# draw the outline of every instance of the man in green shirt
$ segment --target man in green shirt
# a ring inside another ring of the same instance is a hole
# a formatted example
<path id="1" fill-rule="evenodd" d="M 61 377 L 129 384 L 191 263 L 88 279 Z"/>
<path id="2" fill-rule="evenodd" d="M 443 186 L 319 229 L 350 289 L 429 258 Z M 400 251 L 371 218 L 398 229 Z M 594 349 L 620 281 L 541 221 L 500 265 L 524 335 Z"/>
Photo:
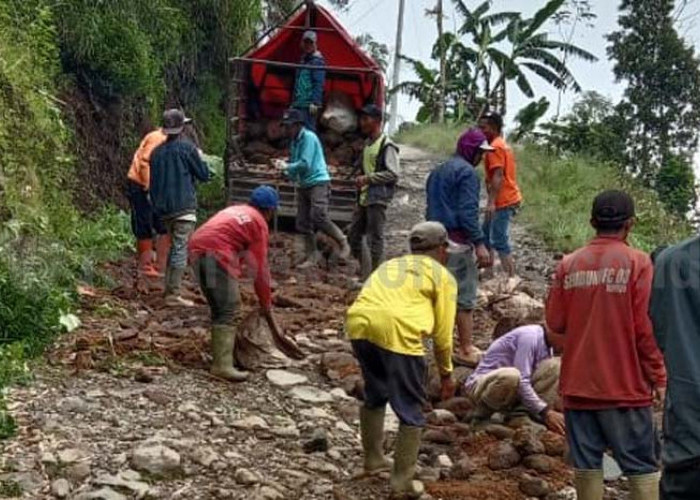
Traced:
<path id="1" fill-rule="evenodd" d="M 359 190 L 358 205 L 355 211 L 348 238 L 353 255 L 362 265 L 362 278 L 364 279 L 384 261 L 384 231 L 386 220 L 386 210 L 393 197 L 398 179 L 400 167 L 399 160 L 399 148 L 382 132 L 383 124 L 383 111 L 373 103 L 362 108 L 360 116 L 360 130 L 367 139 L 361 158 L 361 175 L 357 177 L 356 183 Z M 362 243 L 365 236 L 367 237 L 371 258 L 371 266 L 362 262 Z"/>

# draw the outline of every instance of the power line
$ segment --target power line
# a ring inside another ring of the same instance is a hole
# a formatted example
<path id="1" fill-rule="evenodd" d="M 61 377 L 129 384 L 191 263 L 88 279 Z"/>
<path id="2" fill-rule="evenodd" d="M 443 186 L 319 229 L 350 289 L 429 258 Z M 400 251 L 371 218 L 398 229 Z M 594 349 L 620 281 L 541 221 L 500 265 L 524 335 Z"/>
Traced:
<path id="1" fill-rule="evenodd" d="M 354 27 L 360 22 L 363 20 L 376 9 L 385 1 L 383 0 L 378 0 L 378 1 L 373 4 L 375 5 L 371 5 L 369 9 L 367 10 L 357 18 L 349 23 L 349 28 L 353 28 Z"/>

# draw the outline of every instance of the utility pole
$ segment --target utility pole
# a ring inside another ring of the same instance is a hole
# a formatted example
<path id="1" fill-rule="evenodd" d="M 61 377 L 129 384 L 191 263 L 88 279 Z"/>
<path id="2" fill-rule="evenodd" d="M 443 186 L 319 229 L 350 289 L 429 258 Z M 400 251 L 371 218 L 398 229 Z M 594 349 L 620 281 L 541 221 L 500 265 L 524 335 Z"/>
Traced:
<path id="1" fill-rule="evenodd" d="M 438 114 L 438 122 L 442 124 L 445 120 L 446 94 L 446 49 L 443 37 L 443 0 L 437 0 L 436 12 L 437 18 L 438 39 L 440 54 L 440 96 Z"/>
<path id="2" fill-rule="evenodd" d="M 399 8 L 394 60 L 392 88 L 396 88 L 399 84 L 400 74 L 400 59 L 402 43 L 403 24 L 404 20 L 405 0 L 399 0 Z M 398 94 L 394 93 L 391 97 L 391 106 L 389 128 L 389 132 L 394 133 L 396 129 L 398 109 Z"/>

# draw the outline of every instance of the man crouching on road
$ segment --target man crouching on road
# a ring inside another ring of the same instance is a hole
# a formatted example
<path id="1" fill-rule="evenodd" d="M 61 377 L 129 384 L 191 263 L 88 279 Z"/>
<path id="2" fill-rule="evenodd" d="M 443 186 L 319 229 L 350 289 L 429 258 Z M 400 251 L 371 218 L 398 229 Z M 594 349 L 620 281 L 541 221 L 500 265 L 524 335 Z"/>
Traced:
<path id="1" fill-rule="evenodd" d="M 465 384 L 465 391 L 475 404 L 475 416 L 484 418 L 495 412 L 515 410 L 520 404 L 536 420 L 544 422 L 549 430 L 564 435 L 564 418 L 561 412 L 554 410 L 557 406 L 560 365 L 560 358 L 554 356 L 557 349 L 557 336 L 548 331 L 545 326 L 534 324 L 516 328 L 500 337 L 490 346 L 474 373 L 470 376 Z"/>
<path id="2" fill-rule="evenodd" d="M 212 322 L 211 334 L 212 360 L 211 375 L 234 382 L 246 381 L 248 374 L 233 368 L 233 358 L 241 300 L 238 282 L 242 274 L 241 261 L 255 275 L 254 287 L 259 300 L 262 314 L 270 325 L 275 325 L 275 320 L 272 311 L 272 297 L 270 272 L 268 260 L 269 231 L 268 224 L 278 207 L 280 194 L 271 186 L 260 186 L 252 191 L 248 205 L 236 205 L 223 209 L 202 225 L 195 233 L 189 243 L 189 258 L 195 270 L 202 291 L 210 307 Z"/>
<path id="3" fill-rule="evenodd" d="M 432 335 L 435 356 L 442 378 L 442 395 L 444 400 L 454 395 L 454 384 L 452 380 L 452 335 L 455 321 L 457 286 L 455 280 L 445 267 L 448 244 L 447 232 L 442 224 L 435 222 L 424 222 L 413 227 L 410 234 L 410 245 L 412 254 L 393 259 L 381 265 L 370 277 L 347 315 L 347 328 L 355 354 L 359 361 L 365 384 L 365 397 L 360 416 L 365 473 L 373 473 L 388 469 L 390 464 L 383 455 L 383 427 L 386 404 L 390 404 L 400 421 L 395 450 L 391 484 L 392 494 L 416 499 L 423 493 L 423 485 L 418 481 L 413 481 L 420 443 L 421 434 L 425 421 L 422 411 L 425 395 L 426 362 L 424 358 L 423 336 Z"/>

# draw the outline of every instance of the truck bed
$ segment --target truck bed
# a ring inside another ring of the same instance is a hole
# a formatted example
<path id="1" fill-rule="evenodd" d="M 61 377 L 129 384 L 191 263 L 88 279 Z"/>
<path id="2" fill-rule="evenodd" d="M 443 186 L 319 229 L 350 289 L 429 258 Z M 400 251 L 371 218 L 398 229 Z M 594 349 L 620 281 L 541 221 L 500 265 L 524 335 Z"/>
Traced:
<path id="1" fill-rule="evenodd" d="M 228 190 L 230 202 L 242 203 L 247 202 L 251 191 L 256 187 L 263 184 L 270 185 L 276 188 L 280 194 L 280 205 L 278 213 L 279 217 L 295 218 L 297 210 L 297 189 L 294 184 L 280 176 L 278 172 L 266 165 L 248 165 L 244 168 L 237 168 L 232 165 L 229 169 L 229 183 Z M 345 179 L 335 174 L 331 182 L 331 197 L 329 205 L 329 213 L 332 220 L 337 223 L 343 224 L 348 223 L 352 220 L 352 216 L 356 203 L 357 193 L 354 179 Z"/>

